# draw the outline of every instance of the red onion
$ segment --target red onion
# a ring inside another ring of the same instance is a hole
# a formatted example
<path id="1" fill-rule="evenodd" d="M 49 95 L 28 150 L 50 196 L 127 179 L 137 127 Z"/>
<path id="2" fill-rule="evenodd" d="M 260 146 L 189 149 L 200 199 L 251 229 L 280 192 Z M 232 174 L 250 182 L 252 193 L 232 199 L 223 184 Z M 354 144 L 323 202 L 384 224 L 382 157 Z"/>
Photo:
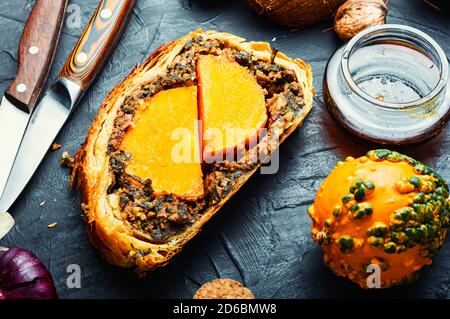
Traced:
<path id="1" fill-rule="evenodd" d="M 0 250 L 0 299 L 48 299 L 57 298 L 56 290 L 54 284 L 53 278 L 43 263 L 30 251 L 19 248 L 10 248 L 6 250 Z"/>

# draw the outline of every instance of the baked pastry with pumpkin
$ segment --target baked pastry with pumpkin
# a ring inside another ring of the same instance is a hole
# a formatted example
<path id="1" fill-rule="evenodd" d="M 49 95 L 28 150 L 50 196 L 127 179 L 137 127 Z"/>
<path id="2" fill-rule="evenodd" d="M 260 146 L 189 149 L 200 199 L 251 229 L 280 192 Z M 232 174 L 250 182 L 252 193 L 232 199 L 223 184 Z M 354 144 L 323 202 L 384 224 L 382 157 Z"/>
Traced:
<path id="1" fill-rule="evenodd" d="M 379 285 L 384 288 L 410 281 L 415 278 L 421 268 L 432 263 L 431 259 L 443 245 L 450 222 L 450 202 L 448 185 L 435 171 L 416 160 L 404 155 L 388 150 L 375 150 L 358 159 L 350 157 L 344 162 L 340 162 L 319 188 L 314 204 L 308 208 L 308 212 L 313 222 L 312 227 L 313 238 L 321 247 L 324 253 L 324 261 L 336 274 L 346 277 L 364 288 L 368 287 L 367 280 L 376 268 L 368 268 L 369 264 L 379 268 Z M 374 278 L 369 278 L 370 286 L 377 285 Z"/>
<path id="2" fill-rule="evenodd" d="M 78 179 L 87 229 L 92 242 L 109 262 L 126 267 L 135 267 L 140 273 L 166 264 L 245 182 L 272 153 L 279 144 L 300 125 L 312 107 L 313 90 L 311 68 L 302 61 L 291 59 L 281 53 L 273 52 L 268 43 L 250 42 L 231 34 L 198 30 L 161 47 L 111 92 L 102 105 L 88 133 L 84 144 L 77 154 L 74 172 Z"/>

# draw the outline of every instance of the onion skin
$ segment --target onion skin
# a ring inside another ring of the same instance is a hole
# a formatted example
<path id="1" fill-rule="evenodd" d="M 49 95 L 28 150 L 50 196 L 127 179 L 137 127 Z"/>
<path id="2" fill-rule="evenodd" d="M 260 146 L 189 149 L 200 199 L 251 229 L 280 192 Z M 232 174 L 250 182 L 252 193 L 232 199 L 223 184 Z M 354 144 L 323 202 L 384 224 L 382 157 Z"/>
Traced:
<path id="1" fill-rule="evenodd" d="M 298 29 L 326 19 L 331 18 L 339 6 L 345 2 L 345 0 L 247 0 L 248 6 L 258 13 L 267 16 L 275 22 L 279 24 L 287 26 L 290 28 Z"/>
<path id="2" fill-rule="evenodd" d="M 51 275 L 43 263 L 30 251 L 14 247 L 4 251 L 0 251 L 0 299 L 52 299 L 57 298 L 56 290 L 53 279 Z"/>

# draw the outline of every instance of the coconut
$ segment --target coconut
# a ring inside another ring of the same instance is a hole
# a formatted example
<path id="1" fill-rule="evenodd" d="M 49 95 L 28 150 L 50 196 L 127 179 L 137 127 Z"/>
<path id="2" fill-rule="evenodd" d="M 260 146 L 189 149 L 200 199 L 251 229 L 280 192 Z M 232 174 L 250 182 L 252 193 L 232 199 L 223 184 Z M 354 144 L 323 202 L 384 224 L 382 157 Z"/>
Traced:
<path id="1" fill-rule="evenodd" d="M 345 2 L 345 0 L 247 0 L 248 5 L 259 14 L 267 16 L 275 22 L 279 24 L 287 26 L 291 28 L 300 28 L 332 17 L 339 6 Z"/>

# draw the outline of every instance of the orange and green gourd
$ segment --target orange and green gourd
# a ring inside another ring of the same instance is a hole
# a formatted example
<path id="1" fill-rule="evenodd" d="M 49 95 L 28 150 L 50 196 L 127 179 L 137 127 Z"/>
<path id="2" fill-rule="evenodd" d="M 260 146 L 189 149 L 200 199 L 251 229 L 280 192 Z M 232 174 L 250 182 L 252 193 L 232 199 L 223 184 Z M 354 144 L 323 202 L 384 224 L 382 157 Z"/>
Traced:
<path id="1" fill-rule="evenodd" d="M 381 287 L 385 288 L 413 280 L 423 266 L 431 264 L 431 259 L 443 245 L 450 222 L 450 210 L 449 191 L 447 183 L 429 167 L 409 157 L 390 150 L 375 150 L 358 159 L 350 157 L 344 162 L 340 162 L 319 188 L 314 204 L 307 209 L 313 222 L 312 227 L 313 238 L 321 247 L 324 253 L 324 261 L 334 272 L 357 283 L 362 287 L 367 287 L 367 265 L 374 264 L 380 266 Z"/>

